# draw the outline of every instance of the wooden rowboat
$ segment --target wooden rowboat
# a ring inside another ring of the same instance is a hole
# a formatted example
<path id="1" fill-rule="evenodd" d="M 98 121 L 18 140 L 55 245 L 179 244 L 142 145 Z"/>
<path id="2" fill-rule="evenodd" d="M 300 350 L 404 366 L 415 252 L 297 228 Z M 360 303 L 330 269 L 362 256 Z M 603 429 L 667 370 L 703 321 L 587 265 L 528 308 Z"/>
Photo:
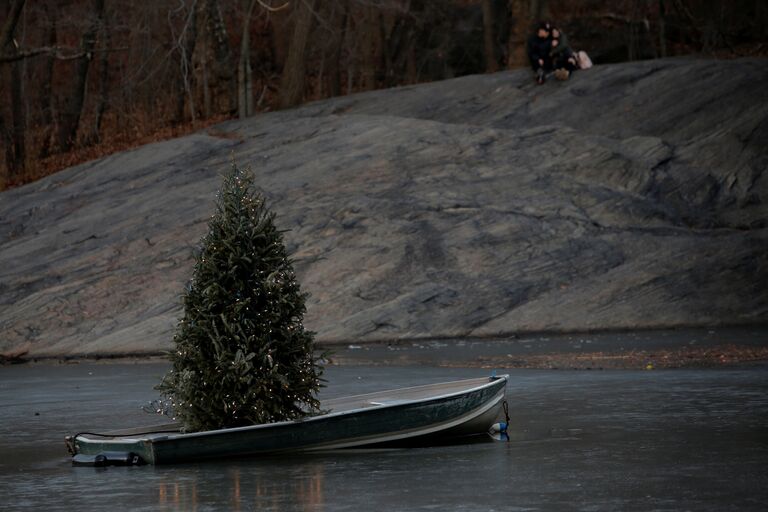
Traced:
<path id="1" fill-rule="evenodd" d="M 216 458 L 249 456 L 273 453 L 387 446 L 416 442 L 427 443 L 449 438 L 486 433 L 500 415 L 508 376 L 503 375 L 392 390 L 323 401 L 322 407 L 327 413 L 298 420 L 192 433 L 181 433 L 177 424 L 168 424 L 150 428 L 119 431 L 103 434 L 79 434 L 67 437 L 67 444 L 74 457 L 72 463 L 86 465 L 130 464 L 167 464 Z"/>

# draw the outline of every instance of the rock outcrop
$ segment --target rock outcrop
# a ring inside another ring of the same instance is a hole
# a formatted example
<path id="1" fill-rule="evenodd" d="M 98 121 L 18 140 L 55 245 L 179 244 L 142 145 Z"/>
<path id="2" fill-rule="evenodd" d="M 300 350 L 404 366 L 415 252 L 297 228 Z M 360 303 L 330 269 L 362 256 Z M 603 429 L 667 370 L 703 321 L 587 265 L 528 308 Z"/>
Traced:
<path id="1" fill-rule="evenodd" d="M 428 337 L 501 336 L 519 331 L 580 330 L 761 323 L 768 322 L 768 67 L 765 60 L 721 61 L 673 59 L 596 67 L 576 74 L 569 82 L 536 86 L 525 69 L 343 97 L 217 126 L 203 133 L 149 145 L 84 164 L 0 195 L 0 353 L 28 352 L 30 356 L 154 353 L 170 348 L 182 290 L 191 273 L 192 254 L 212 212 L 219 176 L 231 159 L 252 166 L 278 217 L 304 289 L 311 294 L 306 322 L 324 342 L 380 340 Z"/>

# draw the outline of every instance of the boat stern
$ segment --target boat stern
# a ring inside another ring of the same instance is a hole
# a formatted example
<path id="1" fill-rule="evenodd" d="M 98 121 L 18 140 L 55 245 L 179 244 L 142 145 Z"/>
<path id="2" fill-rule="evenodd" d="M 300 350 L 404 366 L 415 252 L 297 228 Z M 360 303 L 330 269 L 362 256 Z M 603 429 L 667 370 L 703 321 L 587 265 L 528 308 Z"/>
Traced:
<path id="1" fill-rule="evenodd" d="M 80 433 L 75 435 L 65 437 L 65 442 L 68 451 L 72 457 L 72 465 L 77 466 L 128 466 L 154 464 L 154 455 L 151 438 L 121 438 L 102 436 L 97 436 L 93 434 Z"/>

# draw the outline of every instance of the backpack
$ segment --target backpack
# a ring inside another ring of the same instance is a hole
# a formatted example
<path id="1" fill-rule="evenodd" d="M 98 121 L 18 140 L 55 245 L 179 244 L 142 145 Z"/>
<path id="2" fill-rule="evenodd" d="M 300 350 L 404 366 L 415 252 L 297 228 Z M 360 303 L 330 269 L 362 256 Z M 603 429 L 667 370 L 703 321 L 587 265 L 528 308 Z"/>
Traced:
<path id="1" fill-rule="evenodd" d="M 589 56 L 585 51 L 579 51 L 575 54 L 578 65 L 580 69 L 587 69 L 592 68 L 593 64 Z"/>

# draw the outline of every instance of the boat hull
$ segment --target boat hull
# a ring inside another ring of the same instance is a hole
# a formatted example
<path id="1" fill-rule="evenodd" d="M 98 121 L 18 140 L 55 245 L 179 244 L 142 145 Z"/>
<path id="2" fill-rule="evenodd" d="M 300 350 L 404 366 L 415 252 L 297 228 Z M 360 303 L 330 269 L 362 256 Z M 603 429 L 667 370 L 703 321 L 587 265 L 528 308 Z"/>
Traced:
<path id="1" fill-rule="evenodd" d="M 74 439 L 75 453 L 93 455 L 104 452 L 129 452 L 139 456 L 146 463 L 162 464 L 228 457 L 299 451 L 312 451 L 367 447 L 401 442 L 469 435 L 487 432 L 498 416 L 504 399 L 507 377 L 488 379 L 485 384 L 460 392 L 414 400 L 376 400 L 376 394 L 359 396 L 364 406 L 345 411 L 328 413 L 302 420 L 186 434 L 156 434 L 121 437 L 99 437 L 80 435 Z M 419 388 L 409 388 L 412 394 Z"/>

